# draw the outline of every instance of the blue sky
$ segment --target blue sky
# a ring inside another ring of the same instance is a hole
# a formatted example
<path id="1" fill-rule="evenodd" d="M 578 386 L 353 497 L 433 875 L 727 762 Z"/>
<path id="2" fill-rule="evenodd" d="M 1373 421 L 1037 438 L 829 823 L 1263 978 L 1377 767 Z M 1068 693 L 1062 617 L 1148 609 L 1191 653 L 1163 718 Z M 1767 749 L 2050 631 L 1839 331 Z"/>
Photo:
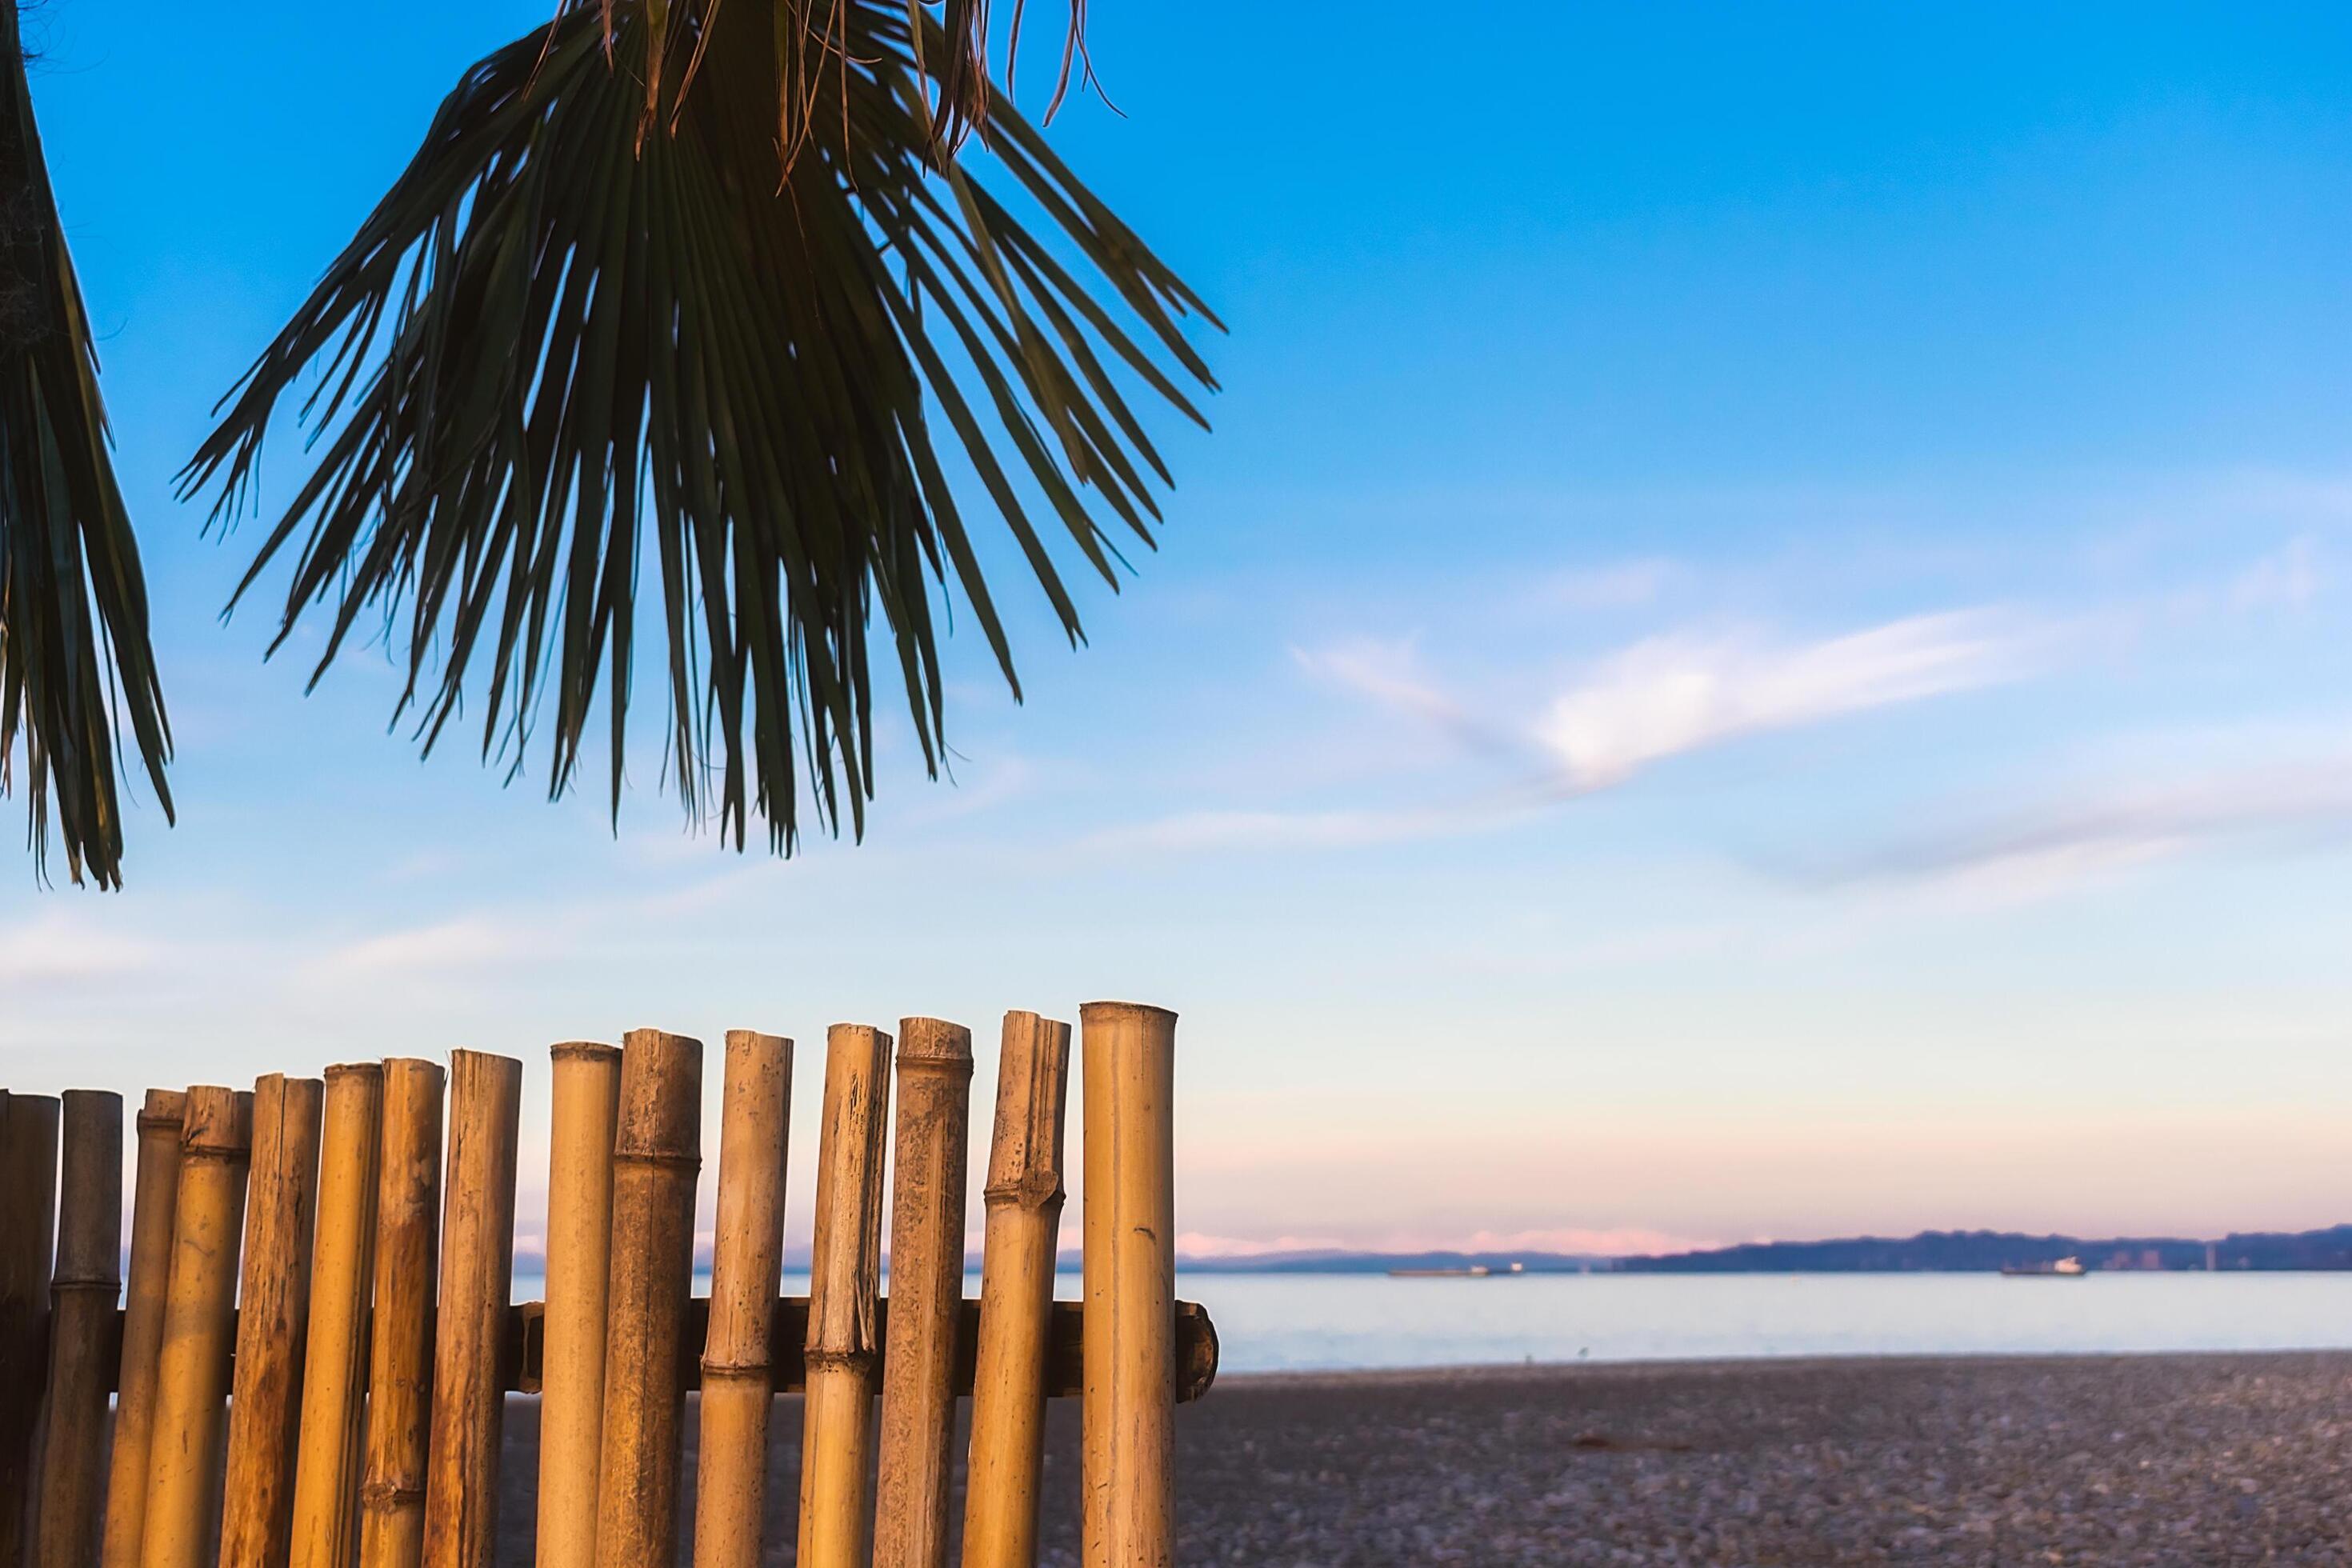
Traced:
<path id="1" fill-rule="evenodd" d="M 752 1026 L 803 1040 L 794 1190 L 805 1195 L 823 1025 L 934 1012 L 992 1030 L 999 1012 L 1118 994 L 1181 1010 L 1182 1226 L 1201 1251 L 1296 1243 L 1624 1246 L 1954 1226 L 2210 1233 L 2352 1216 L 2352 17 L 2335 8 L 1490 7 L 1436 35 L 1423 6 L 1286 7 L 1094 5 L 1093 51 L 1124 118 L 1084 102 L 1055 127 L 1065 153 L 1225 317 L 1212 436 L 1166 426 L 1179 480 L 1163 543 L 1118 594 L 1085 593 L 1090 647 L 1066 651 L 1036 595 L 1013 595 L 1027 705 L 1014 708 L 968 632 L 950 649 L 955 782 L 930 785 L 896 731 L 867 838 L 780 864 L 691 836 L 639 766 L 615 836 L 597 781 L 554 806 L 454 751 L 424 763 L 384 723 L 397 682 L 379 654 L 349 658 L 306 700 L 299 650 L 264 665 L 264 618 L 216 619 L 254 532 L 208 540 L 168 485 L 226 389 L 392 178 L 460 68 L 543 17 L 542 5 L 261 7 L 238 24 L 146 0 L 57 0 L 37 18 L 43 132 L 102 347 L 123 472 L 146 548 L 179 752 L 179 826 L 140 810 L 121 896 L 0 879 L 0 1051 L 17 1087 L 172 1083 L 466 1044 L 530 1061 L 526 1167 L 543 1147 L 544 1045 L 650 1022 L 706 1037 Z"/>

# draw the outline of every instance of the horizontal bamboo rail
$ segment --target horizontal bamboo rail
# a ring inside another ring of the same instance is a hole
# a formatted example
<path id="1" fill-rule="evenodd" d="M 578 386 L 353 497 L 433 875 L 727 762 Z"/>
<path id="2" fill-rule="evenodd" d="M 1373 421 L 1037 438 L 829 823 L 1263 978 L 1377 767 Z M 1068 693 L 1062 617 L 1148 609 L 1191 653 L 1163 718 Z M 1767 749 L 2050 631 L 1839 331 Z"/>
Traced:
<path id="1" fill-rule="evenodd" d="M 542 1393 L 545 1304 L 530 1300 L 510 1306 L 504 1314 L 499 1337 L 498 1376 L 503 1392 L 536 1394 Z M 1210 1391 L 1219 1366 L 1220 1347 L 1214 1324 L 1202 1304 L 1180 1300 L 1175 1307 L 1174 1378 L 1179 1404 L 1197 1401 Z M 1083 1342 L 1086 1331 L 1083 1310 L 1077 1301 L 1055 1300 L 1053 1305 L 1045 1363 L 1045 1394 L 1069 1399 L 1081 1394 Z M 779 1394 L 803 1392 L 805 1385 L 804 1341 L 808 1304 L 805 1296 L 779 1298 L 771 1329 L 773 1388 Z M 700 1349 L 708 1335 L 709 1301 L 697 1296 L 687 1304 L 676 1373 L 679 1393 L 698 1392 L 700 1385 Z M 981 1301 L 968 1297 L 961 1304 L 953 1388 L 960 1396 L 971 1394 L 981 1321 Z M 119 1388 L 119 1332 L 108 1335 L 103 1373 L 109 1393 Z M 886 1296 L 877 1304 L 877 1330 L 887 1331 L 889 1302 Z M 428 1344 L 436 1331 L 435 1313 L 428 1308 L 424 1327 Z M 363 1372 L 358 1392 L 366 1392 L 367 1381 Z"/>

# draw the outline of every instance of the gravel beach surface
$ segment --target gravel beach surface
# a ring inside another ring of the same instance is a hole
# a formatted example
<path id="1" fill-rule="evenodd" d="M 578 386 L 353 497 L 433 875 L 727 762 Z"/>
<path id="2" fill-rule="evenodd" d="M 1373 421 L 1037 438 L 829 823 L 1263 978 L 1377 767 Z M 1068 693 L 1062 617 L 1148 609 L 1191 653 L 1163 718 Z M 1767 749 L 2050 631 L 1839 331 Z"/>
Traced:
<path id="1" fill-rule="evenodd" d="M 1333 1567 L 1367 1564 L 2112 1564 L 2352 1563 L 2352 1353 L 1748 1362 L 1229 1378 L 1180 1415 L 1181 1562 Z M 516 1398 L 509 1406 L 500 1558 L 530 1563 L 537 1401 Z M 1076 1408 L 1056 1401 L 1049 1439 L 1045 1563 L 1076 1564 Z M 775 1406 L 767 1561 L 791 1563 L 800 1402 L 786 1397 Z"/>

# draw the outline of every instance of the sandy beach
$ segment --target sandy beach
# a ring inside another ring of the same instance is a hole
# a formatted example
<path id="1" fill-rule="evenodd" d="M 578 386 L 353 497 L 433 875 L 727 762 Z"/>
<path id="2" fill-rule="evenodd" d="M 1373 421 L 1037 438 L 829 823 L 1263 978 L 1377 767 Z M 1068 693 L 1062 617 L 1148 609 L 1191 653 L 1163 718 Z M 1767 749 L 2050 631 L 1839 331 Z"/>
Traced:
<path id="1" fill-rule="evenodd" d="M 2352 1353 L 1750 1362 L 1230 1378 L 1180 1415 L 1181 1562 L 1278 1565 L 1465 1564 L 2203 1564 L 2352 1561 Z M 509 1402 L 500 1559 L 520 1568 L 530 1562 L 536 1401 Z M 1057 1401 L 1047 1460 L 1046 1563 L 1076 1564 L 1076 1405 Z M 799 1401 L 784 1398 L 776 1410 L 767 1561 L 791 1563 Z"/>

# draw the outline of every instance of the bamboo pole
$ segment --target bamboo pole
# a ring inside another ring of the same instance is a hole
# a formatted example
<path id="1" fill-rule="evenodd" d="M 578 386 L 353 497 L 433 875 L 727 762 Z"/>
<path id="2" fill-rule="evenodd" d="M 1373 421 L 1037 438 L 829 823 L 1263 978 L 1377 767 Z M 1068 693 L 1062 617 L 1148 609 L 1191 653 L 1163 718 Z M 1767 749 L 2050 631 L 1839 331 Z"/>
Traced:
<path id="1" fill-rule="evenodd" d="M 622 1052 L 608 1045 L 571 1041 L 552 1047 L 551 1133 L 547 1225 L 536 1550 L 539 1568 L 593 1568 L 602 1417 L 615 1112 Z"/>
<path id="2" fill-rule="evenodd" d="M 597 1568 L 666 1568 L 675 1552 L 683 1398 L 677 1373 L 684 1315 L 690 1292 L 695 1197 L 699 1163 L 702 1044 L 698 1039 L 640 1028 L 625 1035 L 614 1153 L 613 1222 L 595 1554 Z"/>
<path id="3" fill-rule="evenodd" d="M 229 1420 L 220 1562 L 240 1568 L 285 1568 L 290 1525 L 294 1462 L 309 1310 L 310 1253 L 317 1188 L 323 1089 L 322 1080 L 272 1073 L 256 1081 L 239 1316 Z"/>
<path id="4" fill-rule="evenodd" d="M 150 1089 L 137 1121 L 138 1152 L 112 1446 L 100 1559 L 101 1568 L 136 1568 L 140 1562 L 164 1310 L 169 1281 L 185 1098 L 181 1091 Z"/>
<path id="5" fill-rule="evenodd" d="M 119 1093 L 68 1089 L 63 1096 L 63 1149 L 44 1447 L 37 1515 L 36 1561 L 40 1568 L 89 1568 L 95 1558 L 100 1523 L 109 1387 L 107 1366 L 120 1285 L 123 1102 Z"/>
<path id="6" fill-rule="evenodd" d="M 1174 1353 L 1172 1082 L 1175 1015 L 1156 1007 L 1101 1001 L 1083 1005 L 1083 1289 L 1086 1315 L 1082 1415 L 1082 1557 L 1086 1568 L 1165 1568 L 1172 1563 Z"/>
<path id="7" fill-rule="evenodd" d="M 499 1450 L 504 1394 L 498 1361 L 500 1335 L 509 1301 L 522 1068 L 515 1058 L 462 1049 L 453 1051 L 450 1064 L 449 1140 L 435 1354 L 423 1560 L 427 1568 L 489 1568 L 495 1554 Z"/>
<path id="8" fill-rule="evenodd" d="M 223 1400 L 227 1389 L 234 1305 L 252 1120 L 252 1095 L 212 1085 L 187 1089 L 170 1273 L 163 1319 L 141 1555 L 142 1568 L 198 1568 L 205 1556 L 221 1462 Z"/>
<path id="9" fill-rule="evenodd" d="M 867 1542 L 865 1490 L 872 1442 L 872 1399 L 875 1390 L 881 1205 L 889 1089 L 890 1036 L 868 1026 L 835 1025 L 829 1029 L 805 1350 L 806 1363 L 797 1568 L 866 1568 Z"/>
<path id="10" fill-rule="evenodd" d="M 903 1018 L 896 1059 L 898 1097 L 890 1233 L 891 1288 L 883 1373 L 874 1559 L 875 1568 L 946 1568 L 955 1407 L 954 1373 L 963 1273 L 970 1081 L 973 1068 L 970 1029 L 937 1018 Z"/>
<path id="11" fill-rule="evenodd" d="M 34 1442 L 44 1386 L 44 1352 L 49 1315 L 60 1105 L 57 1098 L 0 1091 L 0 1215 L 7 1217 L 0 1228 L 0 1568 L 16 1568 L 24 1562 L 33 1484 Z"/>
<path id="12" fill-rule="evenodd" d="M 359 1568 L 417 1568 L 421 1561 L 430 1384 L 428 1321 L 435 1300 L 436 1220 L 439 1207 L 444 1071 L 437 1064 L 416 1058 L 391 1058 L 383 1063 L 383 1132 L 375 1241 L 367 1426 L 361 1501 Z"/>
<path id="13" fill-rule="evenodd" d="M 50 1305 L 60 1105 L 57 1098 L 0 1091 L 0 1213 L 7 1221 L 0 1226 L 0 1568 L 18 1568 L 25 1560 L 34 1476 L 34 1442 L 44 1388 L 44 1352 Z"/>
<path id="14" fill-rule="evenodd" d="M 375 1062 L 331 1065 L 324 1073 L 323 1131 L 301 1409 L 289 1536 L 289 1568 L 348 1568 L 353 1552 L 365 1400 L 366 1317 L 372 1288 L 384 1070 Z"/>
<path id="15" fill-rule="evenodd" d="M 788 1038 L 732 1029 L 726 1037 L 720 1158 L 709 1327 L 701 1366 L 694 1568 L 760 1568 L 768 1427 L 773 1395 L 771 1332 L 779 1289 L 793 1044 Z"/>
<path id="16" fill-rule="evenodd" d="M 1070 1026 L 1018 1010 L 1004 1017 L 995 1112 L 984 1198 L 986 1209 L 981 1314 L 973 1393 L 962 1550 L 962 1568 L 1034 1568 L 1045 1403 L 1045 1365 L 1060 1217 L 1065 1199 L 1063 1166 Z"/>

